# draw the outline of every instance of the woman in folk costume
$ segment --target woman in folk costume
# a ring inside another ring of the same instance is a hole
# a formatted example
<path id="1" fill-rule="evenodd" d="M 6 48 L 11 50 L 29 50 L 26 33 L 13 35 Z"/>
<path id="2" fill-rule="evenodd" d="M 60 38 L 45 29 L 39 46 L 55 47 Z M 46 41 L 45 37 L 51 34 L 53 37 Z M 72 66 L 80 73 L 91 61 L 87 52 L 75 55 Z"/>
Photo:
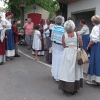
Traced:
<path id="1" fill-rule="evenodd" d="M 5 15 L 6 15 L 6 17 L 4 21 L 3 19 L 2 25 L 6 27 L 7 31 L 6 29 L 7 36 L 6 45 L 6 54 L 7 60 L 10 60 L 10 56 L 11 57 L 15 56 L 15 50 L 14 39 L 12 29 L 11 30 L 12 25 L 10 21 L 9 22 L 10 17 L 11 19 L 12 13 L 8 11 Z"/>
<path id="2" fill-rule="evenodd" d="M 62 60 L 63 50 L 64 49 L 62 45 L 62 36 L 65 32 L 64 27 L 62 27 L 62 23 L 63 17 L 59 15 L 59 17 L 58 15 L 55 19 L 55 24 L 57 24 L 53 27 L 51 39 L 53 41 L 52 46 L 52 70 L 51 68 L 52 75 L 56 81 L 59 81 L 60 68 Z"/>
<path id="3" fill-rule="evenodd" d="M 0 17 L 0 65 L 3 65 L 5 61 L 5 39 L 7 38 L 5 32 L 6 28 L 2 26 L 1 15 Z"/>
<path id="4" fill-rule="evenodd" d="M 53 53 L 49 52 L 49 48 L 52 47 L 51 35 L 52 33 L 53 28 L 55 25 L 55 19 L 53 20 L 51 20 L 49 28 L 49 32 L 50 31 L 48 43 L 46 56 L 46 61 L 50 63 L 51 65 L 52 61 L 52 54 Z"/>
<path id="5" fill-rule="evenodd" d="M 87 26 L 85 20 L 83 19 L 81 19 L 80 22 L 81 25 L 83 26 L 81 30 L 76 33 L 80 33 L 82 36 L 83 44 L 83 48 L 86 52 L 86 49 L 88 45 L 88 44 L 90 41 L 90 40 L 89 27 Z M 88 56 L 91 56 L 89 54 L 88 52 Z"/>
<path id="6" fill-rule="evenodd" d="M 60 77 L 59 85 L 59 89 L 65 92 L 70 92 L 72 95 L 78 92 L 76 91 L 81 87 L 83 87 L 83 70 L 82 66 L 81 66 L 76 63 L 77 53 L 77 39 L 78 37 L 80 46 L 84 46 L 83 45 L 82 39 L 80 34 L 76 34 L 76 32 L 74 32 L 75 28 L 75 25 L 73 21 L 71 20 L 69 20 L 65 22 L 64 26 L 65 30 L 67 33 L 64 34 L 62 38 L 62 44 L 64 48 L 63 57 L 61 64 Z"/>
<path id="7" fill-rule="evenodd" d="M 91 19 L 94 26 L 90 35 L 90 42 L 87 47 L 87 51 L 90 46 L 91 48 L 91 53 L 89 65 L 88 71 L 87 75 L 88 73 L 88 77 L 87 78 L 91 81 L 87 81 L 87 84 L 96 85 L 100 85 L 100 17 L 97 15 L 96 15 L 91 18 Z"/>
<path id="8" fill-rule="evenodd" d="M 41 39 L 42 45 L 42 49 L 38 51 L 38 55 L 40 56 L 44 56 L 44 44 L 45 36 L 44 32 L 43 27 L 45 24 L 45 19 L 40 19 L 40 30 L 39 30 L 41 34 L 42 40 Z M 32 54 L 35 54 L 35 50 L 34 51 L 33 49 Z"/>

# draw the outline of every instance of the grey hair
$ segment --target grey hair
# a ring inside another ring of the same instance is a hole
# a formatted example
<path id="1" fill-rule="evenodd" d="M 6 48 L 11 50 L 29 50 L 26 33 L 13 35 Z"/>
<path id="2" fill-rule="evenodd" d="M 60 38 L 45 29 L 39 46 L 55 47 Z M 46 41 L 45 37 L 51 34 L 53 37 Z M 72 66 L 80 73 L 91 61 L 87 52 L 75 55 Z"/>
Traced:
<path id="1" fill-rule="evenodd" d="M 55 24 L 60 25 L 64 24 L 62 23 L 63 21 L 63 17 L 60 15 L 56 17 L 55 20 Z"/>
<path id="2" fill-rule="evenodd" d="M 69 20 L 64 23 L 64 27 L 66 32 L 69 33 L 73 32 L 75 29 L 75 23 L 71 20 Z"/>

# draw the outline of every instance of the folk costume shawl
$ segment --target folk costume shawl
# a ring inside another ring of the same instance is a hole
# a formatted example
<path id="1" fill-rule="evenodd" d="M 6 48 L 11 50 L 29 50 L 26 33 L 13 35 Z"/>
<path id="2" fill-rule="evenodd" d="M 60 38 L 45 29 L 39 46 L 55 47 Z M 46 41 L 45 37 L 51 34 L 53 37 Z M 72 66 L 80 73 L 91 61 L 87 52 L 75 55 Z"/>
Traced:
<path id="1" fill-rule="evenodd" d="M 63 44 L 62 43 L 62 36 L 65 32 L 65 31 L 64 27 L 56 25 L 53 27 L 52 33 L 51 40 L 56 42 L 57 43 Z"/>

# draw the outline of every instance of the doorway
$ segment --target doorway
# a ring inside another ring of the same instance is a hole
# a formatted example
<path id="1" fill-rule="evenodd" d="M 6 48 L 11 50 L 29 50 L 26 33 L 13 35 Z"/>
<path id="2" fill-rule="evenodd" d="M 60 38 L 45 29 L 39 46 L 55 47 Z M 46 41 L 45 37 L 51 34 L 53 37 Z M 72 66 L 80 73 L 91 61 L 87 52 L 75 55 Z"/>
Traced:
<path id="1" fill-rule="evenodd" d="M 40 23 L 40 18 L 41 20 L 42 15 L 37 13 L 31 13 L 26 16 L 29 18 L 31 18 L 33 23 L 34 23 L 34 27 L 35 29 L 35 25 L 36 25 Z"/>
<path id="2" fill-rule="evenodd" d="M 81 19 L 85 19 L 86 21 L 87 26 L 88 25 L 90 32 L 90 34 L 93 27 L 93 25 L 91 21 L 91 18 L 94 14 L 95 16 L 95 10 L 92 11 L 89 11 L 78 13 L 71 15 L 74 17 L 75 23 L 78 29 L 78 31 L 81 30 L 82 26 L 80 25 L 80 21 Z"/>

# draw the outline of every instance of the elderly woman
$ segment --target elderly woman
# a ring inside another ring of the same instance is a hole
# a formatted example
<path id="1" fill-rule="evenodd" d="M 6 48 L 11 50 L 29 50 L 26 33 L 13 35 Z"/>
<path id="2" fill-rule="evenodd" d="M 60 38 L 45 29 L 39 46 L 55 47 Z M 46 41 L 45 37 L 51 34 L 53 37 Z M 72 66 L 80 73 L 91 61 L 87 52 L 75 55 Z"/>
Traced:
<path id="1" fill-rule="evenodd" d="M 64 48 L 63 57 L 61 64 L 60 74 L 59 89 L 65 92 L 70 92 L 72 95 L 76 93 L 79 88 L 83 86 L 83 71 L 82 66 L 81 66 L 76 63 L 77 51 L 77 40 L 79 40 L 79 43 L 82 47 L 83 45 L 82 39 L 80 34 L 76 34 L 76 32 L 74 32 L 75 28 L 75 25 L 73 21 L 71 20 L 69 20 L 65 22 L 64 26 L 65 30 L 68 33 L 63 34 L 62 39 L 62 44 Z"/>
<path id="2" fill-rule="evenodd" d="M 55 26 L 55 18 L 53 21 L 52 19 L 49 27 L 50 34 L 49 35 L 49 42 L 47 48 L 46 59 L 47 63 L 48 61 L 51 65 L 52 61 L 52 54 L 53 53 L 49 52 L 50 47 L 52 47 L 51 36 L 53 27 Z"/>
<path id="3" fill-rule="evenodd" d="M 63 17 L 59 15 L 59 17 L 58 15 L 55 19 L 55 24 L 57 24 L 53 27 L 51 39 L 53 41 L 52 48 L 53 52 L 52 53 L 52 69 L 51 72 L 52 70 L 52 75 L 56 81 L 59 81 L 60 67 L 62 61 L 63 49 L 64 49 L 62 45 L 62 36 L 65 32 L 64 27 L 62 27 L 62 23 Z"/>
<path id="4" fill-rule="evenodd" d="M 6 29 L 7 36 L 6 45 L 6 54 L 7 60 L 11 60 L 11 57 L 15 56 L 15 50 L 14 39 L 12 29 L 12 25 L 10 19 L 9 21 L 10 17 L 11 19 L 12 13 L 8 11 L 7 13 L 6 11 L 6 15 L 5 13 L 6 17 L 3 21 L 2 24 L 5 28 L 6 26 L 7 31 Z"/>
<path id="5" fill-rule="evenodd" d="M 86 49 L 90 41 L 90 39 L 89 28 L 86 24 L 86 21 L 83 19 L 81 19 L 80 22 L 81 25 L 83 26 L 81 30 L 76 33 L 80 33 L 82 36 L 83 44 L 83 48 L 86 52 Z"/>
<path id="6" fill-rule="evenodd" d="M 90 46 L 91 48 L 91 54 L 89 66 L 88 71 L 88 79 L 92 80 L 90 81 L 91 82 L 87 81 L 88 84 L 92 84 L 96 85 L 99 84 L 100 86 L 100 17 L 97 15 L 96 15 L 91 18 L 91 19 L 94 26 L 90 35 L 90 41 L 92 41 L 88 44 L 87 49 L 87 51 Z"/>
<path id="7" fill-rule="evenodd" d="M 33 32 L 34 24 L 35 23 L 31 22 L 31 18 L 29 18 L 28 17 L 27 22 L 23 27 L 26 31 L 26 39 L 28 46 L 28 50 L 30 50 L 33 42 L 32 43 L 33 39 Z"/>
<path id="8" fill-rule="evenodd" d="M 50 31 L 49 31 L 50 19 L 48 19 L 47 18 L 46 23 L 44 26 L 44 31 L 46 39 L 46 49 L 47 51 L 47 47 L 49 42 L 49 37 Z"/>

